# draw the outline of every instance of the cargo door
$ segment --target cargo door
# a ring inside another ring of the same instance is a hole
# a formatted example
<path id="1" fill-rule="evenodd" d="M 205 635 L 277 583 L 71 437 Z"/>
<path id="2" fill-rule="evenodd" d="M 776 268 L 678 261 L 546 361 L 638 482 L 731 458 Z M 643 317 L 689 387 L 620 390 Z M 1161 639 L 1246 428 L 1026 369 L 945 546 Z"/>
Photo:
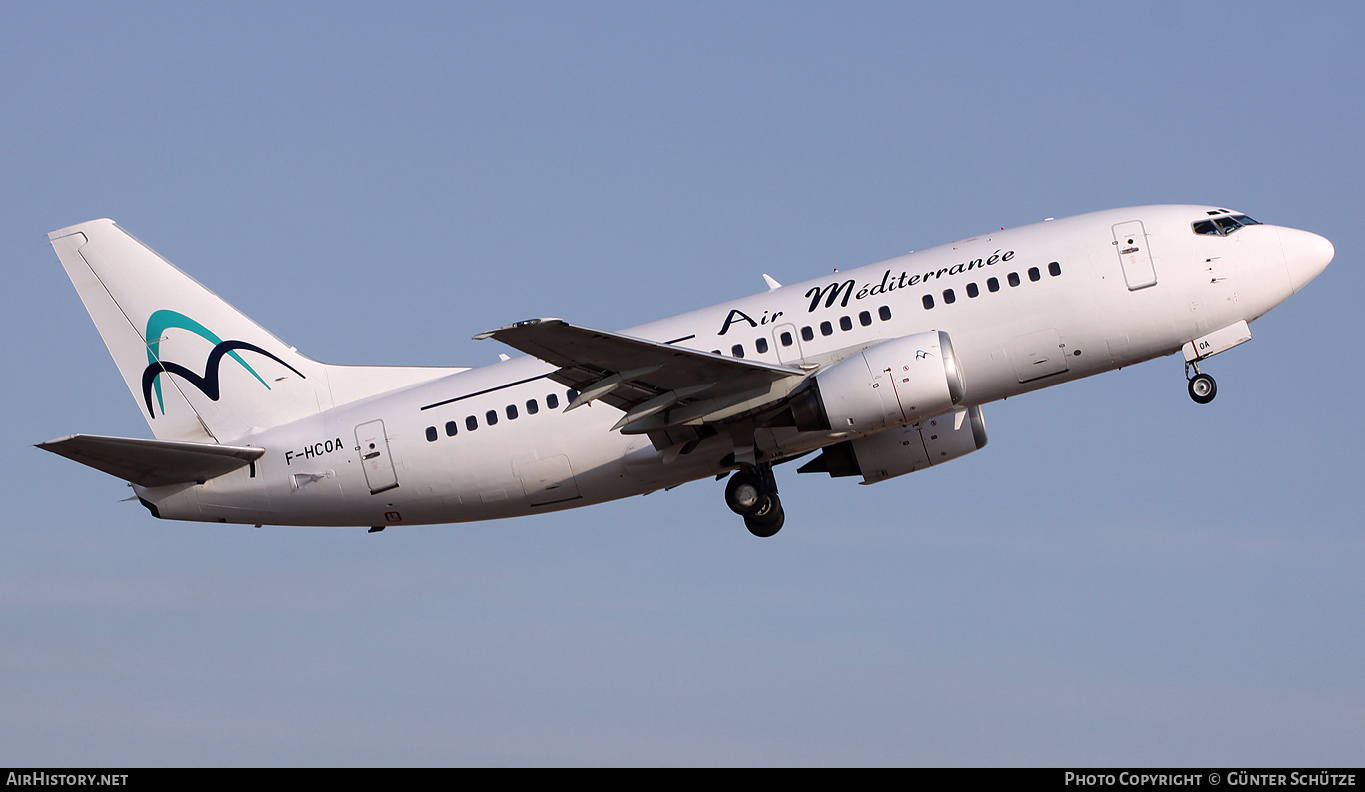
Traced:
<path id="1" fill-rule="evenodd" d="M 1033 333 L 1013 338 L 1008 346 L 1009 356 L 1014 361 L 1018 382 L 1023 383 L 1067 371 L 1069 367 L 1065 350 L 1058 329 L 1048 328 Z"/>
<path id="2" fill-rule="evenodd" d="M 531 506 L 545 505 L 582 498 L 568 458 L 564 455 L 554 455 L 543 459 L 530 459 L 518 460 L 514 466 L 517 474 L 521 479 Z"/>

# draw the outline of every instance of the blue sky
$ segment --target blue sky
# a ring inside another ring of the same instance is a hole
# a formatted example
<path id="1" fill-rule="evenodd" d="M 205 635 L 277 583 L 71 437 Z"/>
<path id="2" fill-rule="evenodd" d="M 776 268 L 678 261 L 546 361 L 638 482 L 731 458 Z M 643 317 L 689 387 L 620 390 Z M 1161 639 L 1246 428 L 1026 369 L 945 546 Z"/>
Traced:
<path id="1" fill-rule="evenodd" d="M 0 540 L 0 765 L 1359 765 L 1365 740 L 1361 487 L 1360 268 L 1349 234 L 1360 228 L 1365 14 L 1356 4 L 1243 3 L 1214 10 L 1180 4 L 640 3 L 9 4 L 0 9 L 0 250 L 6 269 L 4 424 L 8 521 Z M 1315 283 L 1252 326 L 1256 340 L 1210 362 L 1220 395 L 1204 408 L 1187 399 L 1179 359 L 1168 358 L 985 407 L 991 445 L 952 464 L 871 487 L 779 470 L 788 524 L 768 542 L 749 537 L 710 481 L 589 509 L 501 522 L 385 531 L 218 526 L 154 521 L 118 481 L 30 447 L 66 433 L 149 434 L 45 238 L 48 230 L 107 215 L 306 354 L 326 362 L 480 365 L 505 350 L 472 334 L 539 315 L 613 330 L 763 289 L 762 272 L 788 282 L 999 228 L 1103 208 L 1161 202 L 1215 203 L 1332 238 L 1338 258 Z"/>

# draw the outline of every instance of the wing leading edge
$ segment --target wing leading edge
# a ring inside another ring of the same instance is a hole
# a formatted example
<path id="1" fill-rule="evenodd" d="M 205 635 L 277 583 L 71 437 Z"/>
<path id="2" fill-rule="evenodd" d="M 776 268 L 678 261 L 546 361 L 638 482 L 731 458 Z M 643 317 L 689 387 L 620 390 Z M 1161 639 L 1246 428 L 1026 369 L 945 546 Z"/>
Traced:
<path id="1" fill-rule="evenodd" d="M 36 446 L 141 486 L 151 487 L 190 482 L 202 482 L 248 465 L 265 454 L 263 448 L 223 445 L 185 441 L 153 440 L 135 438 L 76 434 L 40 443 Z"/>
<path id="2" fill-rule="evenodd" d="M 560 368 L 549 379 L 578 390 L 580 395 L 567 406 L 567 411 L 599 400 L 626 412 L 615 427 L 627 434 L 642 434 L 676 427 L 723 423 L 779 406 L 810 374 L 806 369 L 735 358 L 573 325 L 557 318 L 528 320 L 477 335 L 476 340 L 492 338 Z"/>

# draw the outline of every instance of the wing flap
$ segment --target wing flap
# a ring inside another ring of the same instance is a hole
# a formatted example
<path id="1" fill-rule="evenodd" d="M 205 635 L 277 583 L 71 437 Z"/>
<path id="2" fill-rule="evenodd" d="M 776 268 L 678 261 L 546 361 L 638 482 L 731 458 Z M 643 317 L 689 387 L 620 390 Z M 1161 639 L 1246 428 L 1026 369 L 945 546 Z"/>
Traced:
<path id="1" fill-rule="evenodd" d="M 148 487 L 204 481 L 244 467 L 264 455 L 264 449 L 244 446 L 233 446 L 185 441 L 175 441 L 77 434 L 36 444 L 38 447 L 138 485 Z"/>

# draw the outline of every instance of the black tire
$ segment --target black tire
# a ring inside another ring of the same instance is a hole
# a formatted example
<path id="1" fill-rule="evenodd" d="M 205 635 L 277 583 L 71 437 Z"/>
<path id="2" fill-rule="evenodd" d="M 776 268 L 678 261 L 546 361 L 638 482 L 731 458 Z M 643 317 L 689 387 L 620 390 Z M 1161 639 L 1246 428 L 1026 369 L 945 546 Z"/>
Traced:
<path id="1" fill-rule="evenodd" d="M 1199 374 L 1189 380 L 1188 389 L 1191 399 L 1200 404 L 1206 404 L 1212 401 L 1217 393 L 1216 382 L 1209 374 Z"/>
<path id="2" fill-rule="evenodd" d="M 725 491 L 725 500 L 728 507 L 738 515 L 748 517 L 761 511 L 768 505 L 769 493 L 761 478 L 751 473 L 740 471 L 732 475 L 727 483 Z"/>
<path id="3" fill-rule="evenodd" d="M 773 536 L 782 528 L 785 520 L 785 514 L 778 497 L 774 494 L 767 497 L 763 508 L 759 513 L 745 517 L 745 526 L 755 537 L 766 538 Z"/>

